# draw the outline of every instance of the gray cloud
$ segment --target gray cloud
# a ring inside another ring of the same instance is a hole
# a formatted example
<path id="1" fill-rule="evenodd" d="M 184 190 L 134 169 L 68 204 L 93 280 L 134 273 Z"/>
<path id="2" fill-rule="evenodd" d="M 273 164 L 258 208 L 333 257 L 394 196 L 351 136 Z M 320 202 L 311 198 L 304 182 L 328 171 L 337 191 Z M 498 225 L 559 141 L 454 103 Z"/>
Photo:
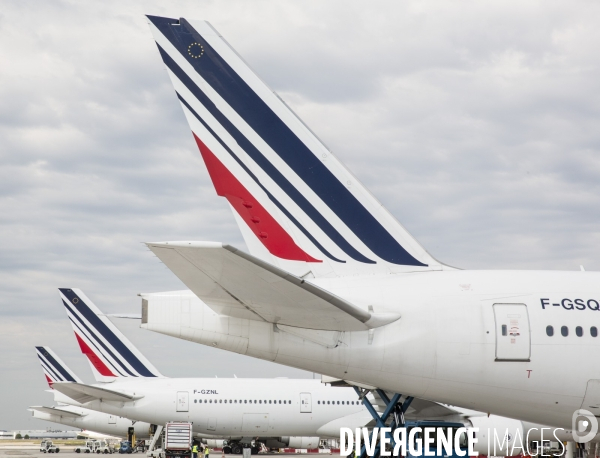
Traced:
<path id="1" fill-rule="evenodd" d="M 36 2 L 28 0 L 5 4 L 0 19 L 0 278 L 2 400 L 0 429 L 45 425 L 28 418 L 27 405 L 51 402 L 32 345 L 49 344 L 85 377 L 89 372 L 78 352 L 55 288 L 79 286 L 106 312 L 136 312 L 139 307 L 137 292 L 179 289 L 182 285 L 140 242 L 171 239 L 216 240 L 244 246 L 226 202 L 215 195 L 142 14 L 146 13 L 208 19 L 218 30 L 434 256 L 449 264 L 469 268 L 577 269 L 581 263 L 589 270 L 599 269 L 600 148 L 598 103 L 600 59 L 598 54 L 600 7 L 594 2 L 453 2 L 256 1 L 148 2 Z M 194 376 L 311 375 L 145 332 L 131 323 L 118 323 L 165 374 Z M 188 357 L 178 362 L 168 358 L 174 348 Z"/>

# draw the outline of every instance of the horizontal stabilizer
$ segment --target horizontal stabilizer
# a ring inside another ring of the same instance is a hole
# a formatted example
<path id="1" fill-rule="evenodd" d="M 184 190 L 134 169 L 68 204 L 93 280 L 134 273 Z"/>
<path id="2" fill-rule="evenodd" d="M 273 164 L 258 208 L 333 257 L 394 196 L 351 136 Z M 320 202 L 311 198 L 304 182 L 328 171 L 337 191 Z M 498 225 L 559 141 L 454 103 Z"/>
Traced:
<path id="1" fill-rule="evenodd" d="M 142 398 L 144 396 L 137 396 L 134 394 L 125 393 L 80 383 L 66 382 L 57 382 L 53 384 L 53 389 L 82 404 L 95 400 L 108 401 L 114 401 L 127 402 Z"/>
<path id="2" fill-rule="evenodd" d="M 224 315 L 263 321 L 302 328 L 337 331 L 358 331 L 379 327 L 397 320 L 400 316 L 396 314 L 376 314 L 359 307 L 313 284 L 230 246 L 214 242 L 163 242 L 147 244 L 162 262 L 179 277 L 188 288 L 217 313 Z"/>
<path id="3" fill-rule="evenodd" d="M 112 314 L 106 314 L 103 316 L 125 319 L 134 319 L 141 320 L 141 314 L 137 313 L 116 313 Z"/>
<path id="4" fill-rule="evenodd" d="M 85 416 L 84 414 L 70 411 L 61 409 L 55 407 L 37 406 L 30 406 L 29 409 L 48 414 L 57 416 L 77 418 Z"/>

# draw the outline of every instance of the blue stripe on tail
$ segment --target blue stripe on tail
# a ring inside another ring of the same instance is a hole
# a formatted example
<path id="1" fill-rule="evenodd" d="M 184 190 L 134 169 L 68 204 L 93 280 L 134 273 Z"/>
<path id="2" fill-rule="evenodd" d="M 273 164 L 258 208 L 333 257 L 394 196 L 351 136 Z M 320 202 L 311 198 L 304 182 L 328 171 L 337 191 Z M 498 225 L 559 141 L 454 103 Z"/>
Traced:
<path id="1" fill-rule="evenodd" d="M 157 45 L 164 62 L 167 66 L 219 123 L 234 139 L 240 146 L 275 182 L 317 225 L 321 230 L 349 256 L 357 261 L 371 264 L 376 263 L 365 257 L 352 246 L 346 240 L 323 216 L 283 175 L 217 108 L 213 103 L 160 46 Z M 330 255 L 327 250 L 318 243 L 295 218 L 291 218 L 302 232 L 310 238 L 321 251 L 331 259 L 340 262 L 344 262 Z M 234 157 L 238 163 L 243 164 L 236 155 Z M 269 194 L 272 201 L 277 204 L 270 192 Z M 197 114 L 194 115 L 204 124 L 205 124 Z M 284 214 L 289 215 L 288 211 L 284 209 Z M 184 99 L 178 94 L 181 101 Z M 246 165 L 241 165 L 246 169 Z M 188 107 L 190 105 L 184 102 Z"/>
<path id="2" fill-rule="evenodd" d="M 49 353 L 42 347 L 36 347 L 36 348 L 39 353 L 38 357 L 39 357 L 43 364 L 44 362 L 42 356 L 47 360 L 47 364 L 51 365 L 48 367 L 53 374 L 57 375 L 56 373 L 58 371 L 64 380 L 72 382 L 76 382 L 72 375 Z M 57 376 L 58 380 L 61 378 Z"/>
<path id="3" fill-rule="evenodd" d="M 84 302 L 73 290 L 65 288 L 59 288 L 62 294 L 69 300 L 69 305 L 65 304 L 66 307 L 72 307 L 76 309 L 104 339 L 108 341 L 121 357 L 143 377 L 156 377 L 156 375 L 149 371 L 146 367 L 129 349 Z M 115 358 L 107 347 L 106 349 L 118 363 L 119 358 Z M 129 373 L 134 376 L 126 367 L 122 367 Z M 75 304 L 73 299 L 77 299 Z M 103 343 L 97 339 L 100 344 Z"/>
<path id="4" fill-rule="evenodd" d="M 324 254 L 331 259 L 337 262 L 344 263 L 346 262 L 335 257 L 319 243 L 309 231 L 277 200 L 239 158 L 208 125 L 197 113 L 183 98 L 178 92 L 177 94 L 178 98 L 184 105 L 213 136 L 221 145 L 267 195 L 272 202 L 276 205 L 278 209 L 283 212 L 294 225 Z"/>
<path id="5" fill-rule="evenodd" d="M 369 249 L 382 259 L 388 262 L 401 265 L 426 266 L 410 255 L 387 231 L 377 220 L 268 106 L 193 28 L 184 18 L 179 21 L 173 19 L 147 16 L 153 23 L 206 81 L 319 197 Z M 194 42 L 199 42 L 204 48 L 204 56 L 199 59 L 191 59 L 188 55 L 188 46 Z"/>

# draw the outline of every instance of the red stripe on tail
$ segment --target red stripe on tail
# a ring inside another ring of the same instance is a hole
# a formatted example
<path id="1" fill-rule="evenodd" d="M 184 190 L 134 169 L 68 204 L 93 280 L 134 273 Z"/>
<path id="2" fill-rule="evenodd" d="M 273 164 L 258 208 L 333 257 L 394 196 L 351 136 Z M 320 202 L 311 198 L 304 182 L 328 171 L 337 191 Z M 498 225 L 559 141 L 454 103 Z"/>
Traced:
<path id="1" fill-rule="evenodd" d="M 235 209 L 249 227 L 271 254 L 283 259 L 310 262 L 323 262 L 312 257 L 299 247 L 285 230 L 250 193 L 220 161 L 200 139 L 194 134 L 195 140 L 199 148 L 218 195 L 225 197 Z"/>
<path id="2" fill-rule="evenodd" d="M 87 356 L 90 361 L 99 373 L 103 376 L 109 376 L 116 377 L 110 370 L 103 362 L 91 349 L 80 337 L 75 331 L 75 334 L 81 350 L 84 355 Z"/>
<path id="3" fill-rule="evenodd" d="M 48 384 L 50 388 L 53 388 L 53 386 L 52 386 L 54 382 L 53 381 L 48 375 L 44 374 Z"/>

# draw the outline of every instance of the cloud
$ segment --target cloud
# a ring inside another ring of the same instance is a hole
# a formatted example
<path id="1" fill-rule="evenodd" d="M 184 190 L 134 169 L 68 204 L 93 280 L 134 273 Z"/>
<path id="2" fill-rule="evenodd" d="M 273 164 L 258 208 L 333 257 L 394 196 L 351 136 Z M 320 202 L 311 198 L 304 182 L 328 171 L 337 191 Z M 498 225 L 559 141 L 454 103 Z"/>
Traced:
<path id="1" fill-rule="evenodd" d="M 232 1 L 172 2 L 35 2 L 27 0 L 5 4 L 0 19 L 0 274 L 2 326 L 3 368 L 8 368 L 0 389 L 18 393 L 18 399 L 46 395 L 31 345 L 51 342 L 57 352 L 78 359 L 56 292 L 57 287 L 79 286 L 107 312 L 136 312 L 139 307 L 137 292 L 179 289 L 182 285 L 140 242 L 172 239 L 217 240 L 244 247 L 225 200 L 217 197 L 193 141 L 142 14 L 146 13 L 208 19 L 334 152 L 431 253 L 444 262 L 466 268 L 576 269 L 583 263 L 589 271 L 600 268 L 598 213 L 600 207 L 599 68 L 599 7 L 596 3 L 530 2 L 353 2 Z M 169 352 L 153 349 L 152 361 L 176 375 L 255 374 L 254 370 L 282 375 L 300 372 L 227 354 L 207 356 L 209 363 L 200 365 L 169 361 Z M 14 421 L 0 428 L 24 427 L 33 424 L 23 409 L 31 403 L 13 398 L 7 411 Z M 141 331 L 144 346 L 158 340 L 166 348 L 182 348 L 189 354 L 208 350 Z"/>

